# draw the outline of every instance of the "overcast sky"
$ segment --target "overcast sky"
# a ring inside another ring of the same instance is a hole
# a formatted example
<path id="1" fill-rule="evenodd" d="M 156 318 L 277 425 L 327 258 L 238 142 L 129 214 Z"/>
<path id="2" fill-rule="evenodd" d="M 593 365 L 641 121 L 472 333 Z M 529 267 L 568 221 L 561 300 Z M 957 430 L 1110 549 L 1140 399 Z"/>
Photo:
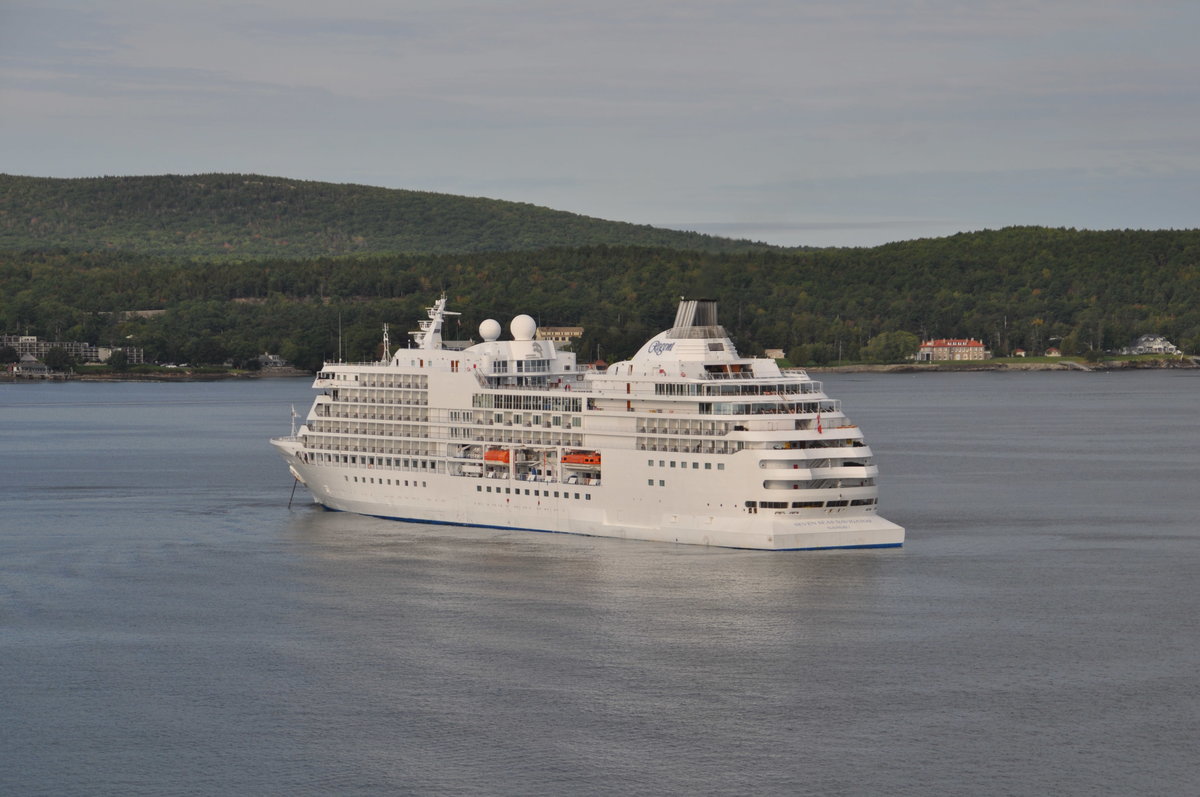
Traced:
<path id="1" fill-rule="evenodd" d="M 1017 224 L 1092 228 L 1200 227 L 1200 0 L 1135 0 L 609 0 L 583 3 L 566 0 L 240 0 L 233 2 L 134 0 L 0 0 L 0 172 L 55 177 L 169 173 L 242 172 L 516 200 L 602 218 L 797 245 L 855 246 Z"/>

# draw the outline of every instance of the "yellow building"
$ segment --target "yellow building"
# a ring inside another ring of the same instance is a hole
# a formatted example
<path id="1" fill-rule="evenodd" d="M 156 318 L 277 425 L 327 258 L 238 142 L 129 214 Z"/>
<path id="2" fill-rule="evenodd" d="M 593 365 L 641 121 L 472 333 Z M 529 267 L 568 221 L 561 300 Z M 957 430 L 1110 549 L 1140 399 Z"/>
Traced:
<path id="1" fill-rule="evenodd" d="M 580 326 L 544 327 L 539 326 L 536 331 L 535 335 L 535 339 L 552 341 L 558 344 L 566 344 L 573 340 L 581 337 L 584 329 Z"/>

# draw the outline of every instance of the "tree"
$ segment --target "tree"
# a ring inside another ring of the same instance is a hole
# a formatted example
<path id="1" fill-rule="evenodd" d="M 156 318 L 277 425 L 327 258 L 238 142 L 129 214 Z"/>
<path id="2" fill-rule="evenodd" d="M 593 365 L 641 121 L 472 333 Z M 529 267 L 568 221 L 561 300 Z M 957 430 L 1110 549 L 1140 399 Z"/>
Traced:
<path id="1" fill-rule="evenodd" d="M 73 360 L 67 351 L 61 347 L 57 346 L 50 348 L 47 352 L 44 359 L 44 364 L 52 370 L 63 370 L 73 365 Z"/>
<path id="2" fill-rule="evenodd" d="M 917 352 L 920 346 L 920 341 L 917 336 L 905 331 L 893 331 L 882 333 L 870 339 L 862 352 L 868 360 L 886 363 L 904 362 Z"/>
<path id="3" fill-rule="evenodd" d="M 11 346 L 0 347 L 0 363 L 7 364 L 20 362 L 20 357 L 19 352 Z"/>
<path id="4" fill-rule="evenodd" d="M 107 361 L 107 365 L 114 371 L 118 372 L 122 372 L 128 369 L 129 364 L 126 352 L 122 350 L 117 350 L 112 353 Z"/>

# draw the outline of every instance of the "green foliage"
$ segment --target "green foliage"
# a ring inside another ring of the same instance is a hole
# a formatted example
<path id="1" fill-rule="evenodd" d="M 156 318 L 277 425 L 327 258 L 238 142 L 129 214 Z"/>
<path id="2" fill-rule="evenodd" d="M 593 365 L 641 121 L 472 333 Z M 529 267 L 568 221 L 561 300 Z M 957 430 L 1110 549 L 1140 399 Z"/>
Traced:
<path id="1" fill-rule="evenodd" d="M 128 357 L 125 352 L 121 350 L 117 350 L 112 353 L 107 361 L 107 366 L 115 372 L 123 372 L 127 370 L 129 366 Z"/>
<path id="2" fill-rule="evenodd" d="M 983 339 L 998 355 L 1020 347 L 1034 352 L 1059 343 L 1082 351 L 1120 348 L 1144 332 L 1159 332 L 1185 347 L 1200 338 L 1200 235 L 1197 231 L 1096 233 L 1016 228 L 863 250 L 710 254 L 660 249 L 602 247 L 450 256 L 382 256 L 296 260 L 181 262 L 120 252 L 0 252 L 0 315 L 5 331 L 144 348 L 148 359 L 178 362 L 242 363 L 268 350 L 310 370 L 340 351 L 348 359 L 374 358 L 382 321 L 409 329 L 444 286 L 465 316 L 445 331 L 448 338 L 470 338 L 485 316 L 505 321 L 519 312 L 531 312 L 543 325 L 580 324 L 586 333 L 575 347 L 583 360 L 629 356 L 647 338 L 670 325 L 678 296 L 708 296 L 721 300 L 721 319 L 743 352 L 783 347 L 792 363 L 815 366 L 859 357 L 884 358 L 870 342 L 885 333 Z M 156 317 L 131 316 L 130 310 L 162 310 Z"/>
<path id="3" fill-rule="evenodd" d="M 708 251 L 766 250 L 768 245 L 591 218 L 523 203 L 356 185 L 302 181 L 256 175 L 220 174 L 56 179 L 0 175 L 0 249 L 114 249 L 147 254 L 214 259 L 296 258 L 346 254 L 523 251 L 559 246 L 626 245 L 657 246 Z"/>
<path id="4" fill-rule="evenodd" d="M 74 363 L 73 359 L 67 351 L 61 347 L 55 346 L 47 350 L 44 360 L 44 364 L 52 370 L 63 370 L 73 365 Z"/>
<path id="5" fill-rule="evenodd" d="M 10 346 L 0 347 L 0 364 L 12 364 L 20 361 L 20 356 L 17 350 Z"/>
<path id="6" fill-rule="evenodd" d="M 863 354 L 866 359 L 880 363 L 901 363 L 912 358 L 920 347 L 921 341 L 916 335 L 903 331 L 891 331 L 881 333 L 873 337 L 863 349 Z"/>
<path id="7" fill-rule="evenodd" d="M 0 176 L 0 330 L 144 349 L 148 360 L 247 365 L 262 352 L 278 353 L 301 368 L 316 369 L 325 358 L 376 359 L 382 321 L 408 330 L 443 289 L 452 308 L 466 313 L 445 330 L 446 338 L 471 338 L 481 320 L 529 312 L 543 325 L 582 325 L 585 335 L 574 347 L 581 359 L 614 361 L 632 354 L 648 337 L 670 326 L 679 296 L 716 298 L 721 302 L 721 320 L 744 354 L 781 347 L 798 366 L 864 358 L 901 361 L 916 337 L 978 338 L 1000 356 L 1021 347 L 1035 353 L 1056 344 L 1066 353 L 1117 350 L 1145 332 L 1160 333 L 1191 352 L 1200 347 L 1200 231 L 1088 231 L 1019 227 L 855 249 L 785 250 L 686 236 L 655 246 L 631 245 L 624 233 L 664 233 L 630 225 L 616 226 L 510 203 L 253 177 L 213 176 L 50 181 Z M 258 231 L 218 258 L 195 258 L 213 250 L 209 239 L 275 224 L 270 235 Z M 247 256 L 275 235 L 287 235 L 286 256 Z M 355 241 L 354 246 L 323 246 L 314 230 L 344 230 L 328 240 Z M 599 229 L 622 234 L 592 246 Z"/>

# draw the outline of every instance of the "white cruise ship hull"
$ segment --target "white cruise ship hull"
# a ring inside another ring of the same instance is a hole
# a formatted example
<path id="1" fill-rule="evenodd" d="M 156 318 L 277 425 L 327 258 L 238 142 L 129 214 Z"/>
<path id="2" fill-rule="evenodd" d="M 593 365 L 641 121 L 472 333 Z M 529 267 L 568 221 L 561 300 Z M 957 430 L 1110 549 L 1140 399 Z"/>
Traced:
<path id="1" fill-rule="evenodd" d="M 314 502 L 328 509 L 399 521 L 555 533 L 757 550 L 801 550 L 900 547 L 905 537 L 903 528 L 877 515 L 826 510 L 820 517 L 763 514 L 731 516 L 664 511 L 654 515 L 644 515 L 633 523 L 628 512 L 604 507 L 620 500 L 608 497 L 603 487 L 591 488 L 593 498 L 589 506 L 579 506 L 572 496 L 580 490 L 570 485 L 544 484 L 545 497 L 495 493 L 482 496 L 464 494 L 464 479 L 440 474 L 412 475 L 408 478 L 364 475 L 362 469 L 310 468 L 296 458 L 297 443 L 289 438 L 278 438 L 272 441 L 292 466 L 292 472 L 311 492 Z"/>
<path id="2" fill-rule="evenodd" d="M 393 352 L 384 333 L 385 360 L 367 363 L 327 363 L 313 382 L 318 394 L 303 425 L 290 436 L 273 440 L 295 477 L 327 509 L 409 521 L 764 550 L 887 547 L 901 546 L 905 530 L 877 515 L 877 465 L 858 428 L 806 373 L 783 373 L 773 360 L 741 357 L 716 318 L 715 302 L 700 300 L 681 302 L 674 326 L 649 340 L 633 358 L 599 369 L 578 366 L 574 355 L 536 337 L 536 323 L 527 315 L 512 319 L 512 341 L 500 341 L 501 325 L 490 319 L 479 325 L 482 342 L 461 350 L 443 347 L 440 332 L 446 311 L 443 295 L 415 335 L 417 346 Z"/>

